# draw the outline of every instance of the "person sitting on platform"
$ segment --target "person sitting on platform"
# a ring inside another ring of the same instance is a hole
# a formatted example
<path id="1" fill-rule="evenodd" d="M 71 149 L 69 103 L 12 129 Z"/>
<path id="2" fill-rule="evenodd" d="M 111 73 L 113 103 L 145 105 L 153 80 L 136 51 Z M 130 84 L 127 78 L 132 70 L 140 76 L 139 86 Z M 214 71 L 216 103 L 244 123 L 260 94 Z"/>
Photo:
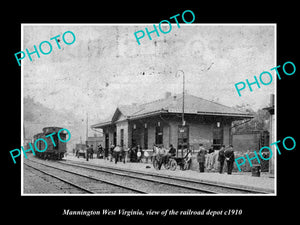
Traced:
<path id="1" fill-rule="evenodd" d="M 176 155 L 176 149 L 172 146 L 174 145 L 170 144 L 168 153 L 169 153 L 171 157 L 175 157 Z"/>
<path id="2" fill-rule="evenodd" d="M 176 149 L 172 146 L 174 145 L 170 144 L 169 149 L 167 153 L 163 153 L 163 155 L 162 162 L 166 164 L 170 159 L 171 157 L 175 157 L 176 155 Z"/>

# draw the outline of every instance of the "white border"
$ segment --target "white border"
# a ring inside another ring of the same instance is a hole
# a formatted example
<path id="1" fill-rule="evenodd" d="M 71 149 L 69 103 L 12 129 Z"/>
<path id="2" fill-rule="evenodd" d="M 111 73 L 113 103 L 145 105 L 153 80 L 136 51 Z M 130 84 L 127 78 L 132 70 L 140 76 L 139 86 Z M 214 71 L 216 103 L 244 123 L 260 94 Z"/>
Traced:
<path id="1" fill-rule="evenodd" d="M 21 152 L 21 196 L 277 196 L 277 151 L 273 151 L 275 152 L 274 157 L 274 193 L 266 194 L 54 194 L 32 194 L 24 193 L 23 161 L 24 156 Z M 112 23 L 107 24 L 95 23 L 87 24 L 89 23 L 67 23 L 69 24 L 61 23 L 45 23 L 41 24 L 37 23 L 21 23 L 21 50 L 24 49 L 23 43 L 24 35 L 23 30 L 24 26 L 143 26 L 151 26 L 154 24 L 144 23 L 130 23 L 126 24 Z M 192 24 L 180 24 L 180 26 L 195 26 L 193 25 L 202 26 L 274 26 L 274 49 L 275 53 L 274 66 L 277 66 L 277 23 L 228 23 L 224 24 L 216 23 L 205 23 L 201 24 L 197 23 Z M 23 83 L 24 79 L 23 74 L 23 67 L 24 63 L 22 60 L 21 69 L 21 145 L 22 147 L 24 142 L 23 117 Z M 277 139 L 277 79 L 273 79 L 275 80 L 275 105 L 274 136 L 275 140 L 270 140 L 274 143 Z M 170 24 L 175 24 L 174 22 Z"/>

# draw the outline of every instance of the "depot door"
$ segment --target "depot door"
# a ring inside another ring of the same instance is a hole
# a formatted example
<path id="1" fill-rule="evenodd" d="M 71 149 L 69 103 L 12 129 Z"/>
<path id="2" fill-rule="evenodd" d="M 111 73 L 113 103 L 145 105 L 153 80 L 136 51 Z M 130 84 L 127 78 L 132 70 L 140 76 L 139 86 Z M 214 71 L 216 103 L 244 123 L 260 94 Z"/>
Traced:
<path id="1" fill-rule="evenodd" d="M 189 126 L 187 125 L 184 126 L 180 125 L 178 127 L 178 147 L 177 156 L 181 156 L 182 157 L 186 154 L 186 150 L 183 149 L 188 149 L 189 145 Z"/>
<path id="2" fill-rule="evenodd" d="M 105 148 L 109 148 L 109 135 L 107 132 L 105 135 Z"/>
<path id="3" fill-rule="evenodd" d="M 223 126 L 221 122 L 216 122 L 214 127 L 213 130 L 213 146 L 214 150 L 219 150 L 223 144 L 224 143 L 223 136 Z"/>

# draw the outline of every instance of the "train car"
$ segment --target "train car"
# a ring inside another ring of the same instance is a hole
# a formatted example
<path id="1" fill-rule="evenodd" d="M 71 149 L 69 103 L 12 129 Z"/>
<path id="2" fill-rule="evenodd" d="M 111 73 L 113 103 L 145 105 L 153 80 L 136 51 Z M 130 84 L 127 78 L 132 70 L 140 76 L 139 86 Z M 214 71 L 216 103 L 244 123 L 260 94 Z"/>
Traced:
<path id="1" fill-rule="evenodd" d="M 57 134 L 59 130 L 63 129 L 64 128 L 56 127 L 46 127 L 42 129 L 44 131 L 41 133 L 37 133 L 39 134 L 34 135 L 34 144 L 37 139 L 42 138 L 47 142 L 47 148 L 45 151 L 41 152 L 35 151 L 37 157 L 44 159 L 54 159 L 59 160 L 63 158 L 65 153 L 66 153 L 66 143 L 64 142 L 59 141 Z M 45 143 L 42 141 L 38 141 L 36 147 L 41 150 L 45 149 Z M 66 136 L 67 134 L 61 131 L 60 136 L 61 140 L 66 140 Z M 47 137 L 46 136 L 55 132 L 55 135 L 54 135 Z M 52 143 L 51 136 L 53 140 L 53 142 Z"/>

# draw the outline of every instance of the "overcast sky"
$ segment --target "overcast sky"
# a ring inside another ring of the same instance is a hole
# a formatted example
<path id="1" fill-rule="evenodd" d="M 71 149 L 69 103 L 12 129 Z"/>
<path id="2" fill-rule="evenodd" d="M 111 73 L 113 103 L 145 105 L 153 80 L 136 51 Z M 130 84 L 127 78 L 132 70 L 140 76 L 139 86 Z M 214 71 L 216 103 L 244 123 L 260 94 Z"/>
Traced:
<path id="1" fill-rule="evenodd" d="M 137 44 L 134 35 L 135 31 L 148 29 L 153 30 L 153 24 L 121 25 L 42 25 L 24 25 L 23 30 L 23 52 L 27 48 L 33 52 L 33 45 L 38 46 L 41 41 L 51 41 L 53 49 L 49 55 L 32 55 L 33 63 L 26 59 L 22 61 L 24 79 L 23 94 L 24 98 L 30 97 L 44 106 L 59 112 L 71 111 L 79 118 L 83 117 L 88 110 L 91 123 L 103 120 L 113 112 L 118 104 L 144 103 L 163 97 L 165 92 L 178 93 L 182 92 L 182 76 L 176 76 L 177 70 L 183 70 L 186 78 L 186 91 L 191 94 L 230 106 L 248 104 L 254 109 L 262 108 L 269 104 L 270 94 L 274 92 L 275 83 L 259 88 L 253 87 L 254 91 L 250 93 L 249 89 L 242 91 L 242 97 L 239 97 L 233 84 L 248 79 L 254 81 L 253 75 L 259 76 L 262 71 L 268 71 L 275 66 L 275 25 L 219 25 L 181 24 L 180 29 L 173 23 L 171 32 L 167 34 L 160 33 L 160 38 L 153 32 L 151 41 L 147 36 L 140 40 L 141 45 Z M 61 38 L 62 34 L 67 31 L 72 31 L 76 37 L 76 41 L 71 45 L 64 44 Z M 60 44 L 62 49 L 58 49 L 54 40 L 49 40 L 56 35 L 60 35 Z"/>

